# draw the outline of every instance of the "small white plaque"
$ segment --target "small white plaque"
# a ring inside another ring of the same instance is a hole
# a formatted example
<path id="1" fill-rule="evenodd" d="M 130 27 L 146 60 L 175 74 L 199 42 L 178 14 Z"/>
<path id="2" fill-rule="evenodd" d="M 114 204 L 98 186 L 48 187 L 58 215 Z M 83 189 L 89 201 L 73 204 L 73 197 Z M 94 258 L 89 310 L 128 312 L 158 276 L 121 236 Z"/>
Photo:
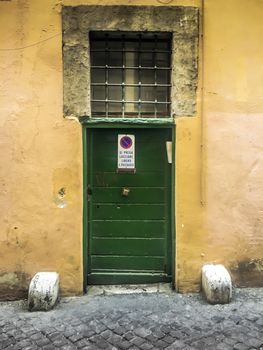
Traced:
<path id="1" fill-rule="evenodd" d="M 126 170 L 135 170 L 135 135 L 119 134 L 118 137 L 118 171 L 119 169 Z"/>

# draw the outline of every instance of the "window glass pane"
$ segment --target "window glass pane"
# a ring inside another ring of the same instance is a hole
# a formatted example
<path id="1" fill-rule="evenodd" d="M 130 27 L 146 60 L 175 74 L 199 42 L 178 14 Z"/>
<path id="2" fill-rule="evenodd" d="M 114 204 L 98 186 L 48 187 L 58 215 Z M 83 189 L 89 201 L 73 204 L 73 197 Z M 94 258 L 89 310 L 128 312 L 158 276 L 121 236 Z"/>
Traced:
<path id="1" fill-rule="evenodd" d="M 139 48 L 139 42 L 137 41 L 126 41 L 125 44 L 125 49 L 128 50 L 135 51 L 133 50 L 138 50 Z"/>
<path id="2" fill-rule="evenodd" d="M 111 100 L 122 100 L 122 88 L 119 86 L 108 86 L 108 99 Z"/>
<path id="3" fill-rule="evenodd" d="M 169 61 L 169 55 L 165 53 L 156 53 L 156 66 L 159 67 L 169 67 L 170 62 Z"/>
<path id="4" fill-rule="evenodd" d="M 169 111 L 170 109 L 169 104 L 157 104 L 157 116 L 168 117 L 169 117 L 170 112 Z"/>
<path id="5" fill-rule="evenodd" d="M 154 101 L 155 99 L 155 88 L 151 87 L 141 87 L 141 100 L 144 101 Z"/>
<path id="6" fill-rule="evenodd" d="M 156 95 L 157 101 L 164 102 L 168 102 L 169 100 L 170 95 L 169 92 L 169 88 L 165 87 L 160 87 L 159 85 L 156 89 Z"/>
<path id="7" fill-rule="evenodd" d="M 140 58 L 140 65 L 143 67 L 154 67 L 154 56 L 152 52 L 149 52 L 145 53 L 141 53 Z"/>
<path id="8" fill-rule="evenodd" d="M 105 52 L 101 51 L 99 52 L 92 52 L 91 57 L 91 65 L 94 66 L 105 66 L 106 62 L 105 58 L 106 56 L 105 57 Z"/>
<path id="9" fill-rule="evenodd" d="M 141 44 L 141 48 L 143 51 L 146 50 L 150 50 L 150 51 L 154 50 L 155 46 L 155 40 L 153 36 L 152 41 L 146 41 L 142 40 Z"/>
<path id="10" fill-rule="evenodd" d="M 141 83 L 144 84 L 154 84 L 155 82 L 155 71 L 153 70 L 143 70 L 142 68 L 141 73 Z"/>
<path id="11" fill-rule="evenodd" d="M 106 76 L 105 71 L 106 73 L 105 69 L 96 69 L 92 68 L 91 71 L 91 82 L 94 83 L 105 83 Z"/>
<path id="12" fill-rule="evenodd" d="M 98 114 L 105 114 L 105 103 L 103 102 L 92 102 L 91 104 L 92 112 Z"/>
<path id="13" fill-rule="evenodd" d="M 120 35 L 119 40 L 109 40 L 108 45 L 109 49 L 118 50 L 122 50 L 122 45 L 123 47 L 122 40 L 121 36 Z"/>
<path id="14" fill-rule="evenodd" d="M 118 84 L 117 83 L 121 84 L 122 82 L 122 69 L 109 69 L 108 72 L 108 82 L 110 83 L 114 83 Z"/>
<path id="15" fill-rule="evenodd" d="M 105 86 L 92 86 L 91 90 L 92 94 L 92 99 L 101 100 L 105 100 L 106 97 L 105 92 Z"/>
<path id="16" fill-rule="evenodd" d="M 170 48 L 170 43 L 166 41 L 158 41 L 158 39 L 156 45 L 157 49 L 162 50 L 169 50 Z"/>
<path id="17" fill-rule="evenodd" d="M 156 74 L 157 76 L 157 84 L 169 84 L 170 82 L 170 71 L 168 70 L 157 70 Z"/>
<path id="18" fill-rule="evenodd" d="M 139 82 L 139 78 L 138 69 L 129 69 L 125 70 L 125 83 L 128 84 L 138 84 Z"/>
<path id="19" fill-rule="evenodd" d="M 138 103 L 125 103 L 125 117 L 132 117 L 135 115 L 133 114 L 138 114 Z"/>
<path id="20" fill-rule="evenodd" d="M 91 40 L 91 50 L 98 49 L 100 49 L 105 50 L 106 46 L 106 41 L 102 40 Z"/>
<path id="21" fill-rule="evenodd" d="M 139 97 L 139 88 L 137 87 L 125 87 L 125 101 L 138 101 Z"/>
<path id="22" fill-rule="evenodd" d="M 144 116 L 149 116 L 153 117 L 154 115 L 154 104 L 148 104 L 142 103 L 141 106 L 141 115 Z"/>
<path id="23" fill-rule="evenodd" d="M 139 64 L 138 59 L 138 52 L 126 52 L 125 55 L 125 61 L 124 63 L 126 67 L 138 67 Z"/>
<path id="24" fill-rule="evenodd" d="M 108 65 L 111 66 L 121 66 L 123 65 L 122 60 L 122 52 L 117 51 L 115 52 L 108 52 Z"/>
<path id="25" fill-rule="evenodd" d="M 114 117 L 122 116 L 122 104 L 120 103 L 108 103 L 108 115 Z"/>

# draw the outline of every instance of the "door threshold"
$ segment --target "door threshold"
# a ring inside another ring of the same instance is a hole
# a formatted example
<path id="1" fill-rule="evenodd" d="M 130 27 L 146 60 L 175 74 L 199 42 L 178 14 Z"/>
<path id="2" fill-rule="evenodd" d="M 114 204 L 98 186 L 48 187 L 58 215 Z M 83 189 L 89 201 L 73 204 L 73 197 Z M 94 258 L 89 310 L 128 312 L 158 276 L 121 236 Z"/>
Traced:
<path id="1" fill-rule="evenodd" d="M 158 293 L 171 294 L 172 290 L 171 283 L 156 283 L 154 284 L 136 284 L 114 285 L 96 285 L 88 286 L 87 289 L 87 294 L 91 296 L 107 295 L 107 296 L 111 295 L 130 294 L 143 294 Z"/>

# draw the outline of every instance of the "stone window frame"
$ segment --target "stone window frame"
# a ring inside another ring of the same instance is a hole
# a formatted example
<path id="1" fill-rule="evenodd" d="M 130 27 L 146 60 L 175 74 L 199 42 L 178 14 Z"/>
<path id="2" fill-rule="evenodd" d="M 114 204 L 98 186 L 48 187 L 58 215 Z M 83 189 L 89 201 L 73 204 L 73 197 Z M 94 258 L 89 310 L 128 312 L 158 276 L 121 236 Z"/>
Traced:
<path id="1" fill-rule="evenodd" d="M 63 77 L 64 117 L 91 117 L 90 88 L 90 66 L 89 31 L 102 31 L 171 32 L 172 37 L 171 104 L 171 117 L 194 116 L 196 109 L 196 100 L 198 77 L 198 50 L 199 28 L 199 11 L 197 7 L 170 6 L 104 6 L 83 5 L 79 6 L 64 6 L 62 10 L 63 52 Z"/>

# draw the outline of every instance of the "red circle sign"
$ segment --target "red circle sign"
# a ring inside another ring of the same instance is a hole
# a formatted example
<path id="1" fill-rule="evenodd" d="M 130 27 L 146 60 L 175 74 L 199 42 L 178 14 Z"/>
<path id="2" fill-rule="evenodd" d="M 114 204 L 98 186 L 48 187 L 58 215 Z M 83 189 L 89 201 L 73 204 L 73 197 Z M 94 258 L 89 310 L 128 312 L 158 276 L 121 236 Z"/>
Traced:
<path id="1" fill-rule="evenodd" d="M 120 140 L 120 144 L 122 148 L 127 149 L 128 149 L 132 146 L 133 142 L 131 138 L 128 136 L 123 136 Z"/>

